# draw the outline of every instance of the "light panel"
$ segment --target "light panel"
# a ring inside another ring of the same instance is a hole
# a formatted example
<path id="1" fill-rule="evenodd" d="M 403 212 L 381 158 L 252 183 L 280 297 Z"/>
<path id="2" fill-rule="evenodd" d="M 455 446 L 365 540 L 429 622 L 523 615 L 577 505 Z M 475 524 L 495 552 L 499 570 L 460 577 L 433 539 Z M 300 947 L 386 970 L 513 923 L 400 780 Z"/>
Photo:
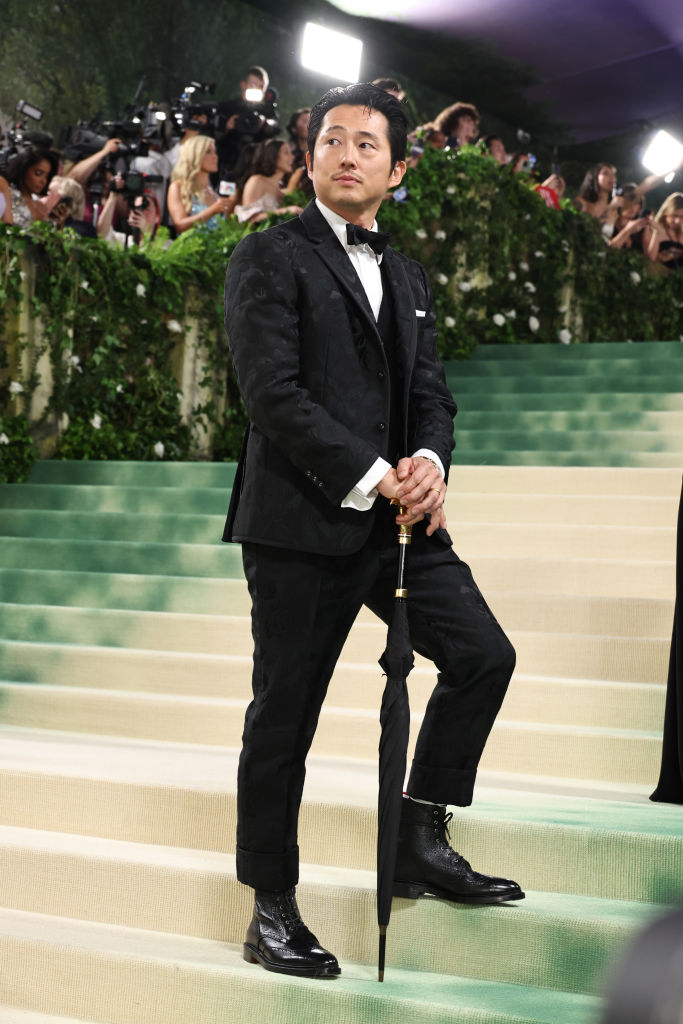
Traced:
<path id="1" fill-rule="evenodd" d="M 677 169 L 683 159 L 683 145 L 666 131 L 660 130 L 655 135 L 643 154 L 642 163 L 647 169 L 658 175 L 665 175 Z"/>
<path id="2" fill-rule="evenodd" d="M 350 83 L 359 81 L 362 46 L 362 40 L 323 27 L 310 22 L 305 25 L 301 61 L 303 66 L 331 78 Z"/>

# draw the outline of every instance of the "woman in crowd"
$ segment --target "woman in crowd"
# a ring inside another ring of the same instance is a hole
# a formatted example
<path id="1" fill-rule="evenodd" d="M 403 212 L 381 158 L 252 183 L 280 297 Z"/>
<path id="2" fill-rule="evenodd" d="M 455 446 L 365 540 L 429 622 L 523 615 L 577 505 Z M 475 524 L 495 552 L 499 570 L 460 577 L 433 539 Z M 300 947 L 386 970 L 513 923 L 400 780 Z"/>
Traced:
<path id="1" fill-rule="evenodd" d="M 662 205 L 654 218 L 654 222 L 646 248 L 647 254 L 652 261 L 661 263 L 670 270 L 683 268 L 683 193 L 677 192 L 669 195 Z"/>
<path id="2" fill-rule="evenodd" d="M 235 197 L 218 196 L 210 185 L 209 175 L 218 171 L 218 159 L 213 139 L 207 136 L 199 135 L 187 140 L 180 150 L 178 161 L 173 171 L 167 198 L 167 207 L 176 230 L 179 234 L 193 227 L 203 225 L 211 229 L 217 227 L 219 215 L 226 216 L 232 212 L 236 202 Z"/>
<path id="3" fill-rule="evenodd" d="M 614 234 L 608 244 L 613 248 L 625 248 L 644 253 L 644 246 L 651 233 L 653 221 L 648 211 L 647 215 L 643 215 L 643 198 L 638 192 L 636 183 L 629 183 L 620 188 L 620 202 L 618 206 L 618 215 L 614 225 Z"/>
<path id="4" fill-rule="evenodd" d="M 615 193 L 617 178 L 616 168 L 611 164 L 601 163 L 593 166 L 586 174 L 575 203 L 580 210 L 601 221 L 603 233 L 607 239 L 613 238 L 617 233 L 617 222 L 622 212 L 623 196 Z M 661 184 L 663 176 L 649 175 L 638 185 L 628 186 L 633 198 L 641 200 L 646 193 Z"/>
<path id="5" fill-rule="evenodd" d="M 293 164 L 293 168 L 305 167 L 305 160 L 307 149 L 307 139 L 311 108 L 305 107 L 295 111 L 290 118 L 287 127 L 294 159 Z"/>
<path id="6" fill-rule="evenodd" d="M 49 214 L 50 218 L 59 228 L 68 227 L 84 237 L 97 237 L 97 233 L 91 224 L 84 220 L 85 212 L 85 193 L 83 187 L 76 180 L 56 175 L 50 182 L 46 199 L 46 206 L 52 207 Z"/>
<path id="7" fill-rule="evenodd" d="M 10 189 L 9 184 L 4 177 L 0 177 L 0 222 L 11 225 L 13 222 L 12 214 Z"/>
<path id="8" fill-rule="evenodd" d="M 35 220 L 48 220 L 49 210 L 38 197 L 44 194 L 56 170 L 56 156 L 47 151 L 31 146 L 27 146 L 18 152 L 9 163 L 6 176 L 9 183 L 10 199 L 13 222 L 16 226 L 25 227 L 29 225 Z"/>
<path id="9" fill-rule="evenodd" d="M 284 197 L 287 192 L 296 188 L 303 174 L 303 167 L 292 172 L 294 158 L 289 144 L 279 139 L 271 139 L 258 145 L 254 151 L 246 180 L 238 182 L 237 201 L 235 212 L 240 222 L 249 221 L 253 223 L 263 219 L 270 213 L 297 215 L 302 209 L 297 206 L 284 206 Z"/>

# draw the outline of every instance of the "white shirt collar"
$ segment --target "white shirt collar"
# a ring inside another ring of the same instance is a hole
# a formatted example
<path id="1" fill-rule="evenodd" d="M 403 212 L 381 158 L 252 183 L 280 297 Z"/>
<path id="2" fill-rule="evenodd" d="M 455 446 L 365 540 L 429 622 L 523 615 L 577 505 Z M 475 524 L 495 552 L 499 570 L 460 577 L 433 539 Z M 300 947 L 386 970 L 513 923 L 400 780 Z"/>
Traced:
<path id="1" fill-rule="evenodd" d="M 316 197 L 315 202 L 317 207 L 324 218 L 348 254 L 361 251 L 369 254 L 376 260 L 377 264 L 381 264 L 383 254 L 376 254 L 367 244 L 361 245 L 348 246 L 346 228 L 347 220 L 326 206 Z M 375 218 L 371 230 L 378 231 L 378 226 Z"/>

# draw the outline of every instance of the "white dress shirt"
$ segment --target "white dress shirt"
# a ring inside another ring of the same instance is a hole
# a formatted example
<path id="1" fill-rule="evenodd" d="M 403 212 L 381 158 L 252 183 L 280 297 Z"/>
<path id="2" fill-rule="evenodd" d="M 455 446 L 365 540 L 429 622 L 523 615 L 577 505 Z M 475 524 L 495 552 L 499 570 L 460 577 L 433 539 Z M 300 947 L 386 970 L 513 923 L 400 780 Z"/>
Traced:
<path id="1" fill-rule="evenodd" d="M 347 241 L 346 226 L 347 220 L 328 208 L 316 198 L 316 205 L 345 250 L 363 286 L 375 319 L 378 319 L 383 293 L 380 265 L 382 260 L 382 254 L 376 254 L 368 244 L 349 245 Z M 341 507 L 364 511 L 371 509 L 378 494 L 377 486 L 384 476 L 393 467 L 385 460 L 379 457 L 341 502 Z M 421 455 L 435 462 L 443 479 L 444 468 L 438 455 L 429 449 L 420 449 L 412 455 L 416 457 Z M 371 229 L 377 231 L 377 223 L 375 219 Z"/>

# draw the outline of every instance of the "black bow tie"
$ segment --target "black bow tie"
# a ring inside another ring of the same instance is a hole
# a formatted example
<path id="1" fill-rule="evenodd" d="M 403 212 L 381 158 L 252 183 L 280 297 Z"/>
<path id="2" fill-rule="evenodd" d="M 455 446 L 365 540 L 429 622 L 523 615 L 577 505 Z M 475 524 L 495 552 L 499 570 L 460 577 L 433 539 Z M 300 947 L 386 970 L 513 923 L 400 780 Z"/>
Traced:
<path id="1" fill-rule="evenodd" d="M 355 224 L 346 223 L 347 239 L 348 245 L 359 245 L 366 244 L 370 246 L 377 255 L 382 254 L 389 241 L 389 236 L 387 233 L 371 231 Z"/>

